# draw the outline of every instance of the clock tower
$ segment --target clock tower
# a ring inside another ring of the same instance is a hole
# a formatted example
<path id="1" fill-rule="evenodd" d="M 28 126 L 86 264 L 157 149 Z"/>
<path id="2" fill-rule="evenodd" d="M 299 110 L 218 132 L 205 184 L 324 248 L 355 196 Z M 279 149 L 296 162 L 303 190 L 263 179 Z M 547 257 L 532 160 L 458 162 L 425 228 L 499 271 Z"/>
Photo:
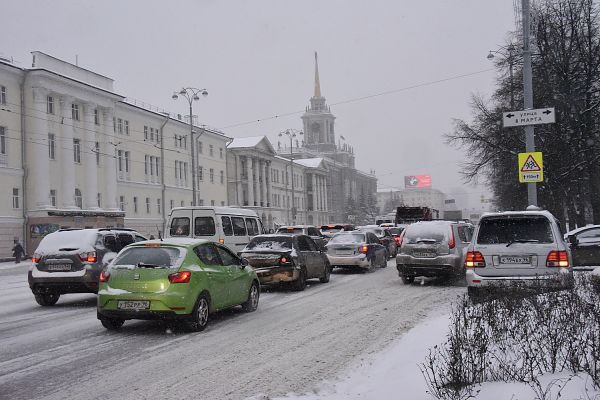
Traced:
<path id="1" fill-rule="evenodd" d="M 315 70 L 314 93 L 310 100 L 310 106 L 306 108 L 305 112 L 302 117 L 305 142 L 304 145 L 306 148 L 320 152 L 330 152 L 335 151 L 335 133 L 334 126 L 335 118 L 326 103 L 326 99 L 321 94 L 317 54 L 315 51 Z"/>

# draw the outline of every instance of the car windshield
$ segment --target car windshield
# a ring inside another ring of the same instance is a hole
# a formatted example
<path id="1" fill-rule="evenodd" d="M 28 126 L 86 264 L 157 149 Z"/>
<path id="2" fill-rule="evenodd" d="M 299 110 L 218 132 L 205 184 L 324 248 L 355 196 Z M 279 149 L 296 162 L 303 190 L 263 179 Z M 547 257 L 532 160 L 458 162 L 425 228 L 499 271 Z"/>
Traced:
<path id="1" fill-rule="evenodd" d="M 336 244 L 357 243 L 361 243 L 365 242 L 365 235 L 360 233 L 350 233 L 348 234 L 338 234 L 333 237 L 329 242 L 329 244 Z"/>
<path id="2" fill-rule="evenodd" d="M 421 224 L 417 223 L 406 228 L 404 239 L 404 243 L 408 244 L 427 243 L 441 243 L 446 239 L 449 231 L 449 226 L 438 224 Z"/>
<path id="3" fill-rule="evenodd" d="M 403 230 L 402 228 L 392 227 L 394 228 L 388 228 L 388 230 L 392 236 L 393 235 L 396 236 L 401 234 Z"/>
<path id="4" fill-rule="evenodd" d="M 184 249 L 176 247 L 158 246 L 137 246 L 124 249 L 115 259 L 111 264 L 111 268 L 153 267 L 164 268 L 178 268 L 185 257 L 186 253 Z"/>
<path id="5" fill-rule="evenodd" d="M 553 243 L 553 236 L 549 220 L 543 216 L 528 216 L 526 217 L 515 217 L 509 218 L 505 217 L 497 218 L 485 218 L 481 220 L 477 240 L 477 244 L 508 244 L 522 241 L 530 243 Z"/>
<path id="6" fill-rule="evenodd" d="M 325 234 L 325 233 L 328 234 L 338 233 L 342 231 L 344 227 L 340 226 L 324 226 L 322 227 L 321 228 L 321 232 Z"/>
<path id="7" fill-rule="evenodd" d="M 266 237 L 256 237 L 251 240 L 244 250 L 257 251 L 288 251 L 292 249 L 292 245 L 293 239 L 291 236 L 279 236 L 277 237 L 270 236 Z"/>
<path id="8" fill-rule="evenodd" d="M 303 228 L 293 227 L 295 228 L 279 228 L 277 231 L 277 233 L 284 234 L 302 234 L 303 232 Z"/>

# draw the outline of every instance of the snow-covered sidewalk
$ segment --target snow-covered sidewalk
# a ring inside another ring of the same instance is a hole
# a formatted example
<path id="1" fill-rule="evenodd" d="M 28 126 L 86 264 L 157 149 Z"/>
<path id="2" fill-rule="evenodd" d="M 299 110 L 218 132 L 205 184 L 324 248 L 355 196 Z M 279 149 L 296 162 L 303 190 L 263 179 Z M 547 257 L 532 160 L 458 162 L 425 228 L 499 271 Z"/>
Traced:
<path id="1" fill-rule="evenodd" d="M 13 261 L 5 262 L 1 262 L 0 265 L 0 270 L 6 270 L 14 268 L 21 268 L 25 271 L 27 271 L 32 265 L 32 263 L 30 259 L 29 259 L 21 261 L 18 265 Z"/>

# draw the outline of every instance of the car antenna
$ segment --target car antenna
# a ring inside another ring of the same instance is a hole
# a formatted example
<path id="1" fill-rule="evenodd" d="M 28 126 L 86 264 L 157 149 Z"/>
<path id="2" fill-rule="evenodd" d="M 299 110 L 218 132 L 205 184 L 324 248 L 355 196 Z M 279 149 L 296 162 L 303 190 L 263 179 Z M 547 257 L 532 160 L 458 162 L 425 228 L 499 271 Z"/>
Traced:
<path id="1" fill-rule="evenodd" d="M 158 226 L 156 226 L 157 228 L 158 236 L 160 241 L 161 241 L 162 243 L 163 239 L 161 235 L 161 232 Z"/>

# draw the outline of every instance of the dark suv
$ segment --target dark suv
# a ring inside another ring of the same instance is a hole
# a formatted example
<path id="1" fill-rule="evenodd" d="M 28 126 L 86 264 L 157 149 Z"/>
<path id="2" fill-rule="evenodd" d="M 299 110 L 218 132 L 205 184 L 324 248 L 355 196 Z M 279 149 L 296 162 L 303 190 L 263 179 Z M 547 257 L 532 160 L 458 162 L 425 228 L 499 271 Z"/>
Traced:
<path id="1" fill-rule="evenodd" d="M 65 229 L 49 234 L 42 239 L 32 258 L 33 264 L 28 274 L 29 285 L 38 303 L 43 306 L 51 306 L 57 302 L 61 294 L 72 293 L 97 293 L 99 277 L 101 271 L 116 255 L 124 246 L 147 239 L 135 231 L 123 228 L 117 229 L 99 229 Z"/>

